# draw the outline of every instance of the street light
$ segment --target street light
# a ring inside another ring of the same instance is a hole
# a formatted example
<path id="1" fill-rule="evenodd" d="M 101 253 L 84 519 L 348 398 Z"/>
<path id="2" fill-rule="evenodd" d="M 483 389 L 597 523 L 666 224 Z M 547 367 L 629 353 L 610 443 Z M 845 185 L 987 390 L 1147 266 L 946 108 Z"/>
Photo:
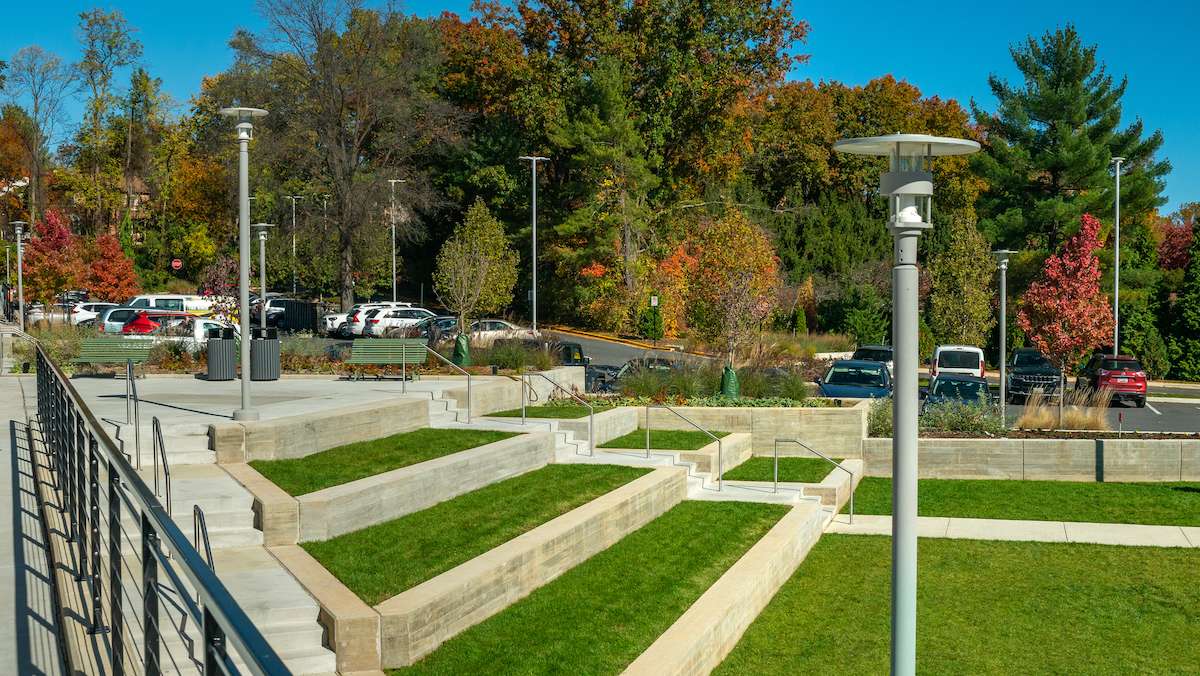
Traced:
<path id="1" fill-rule="evenodd" d="M 532 192 L 531 215 L 532 226 L 531 281 L 531 301 L 532 329 L 536 334 L 537 328 L 537 163 L 550 160 L 542 156 L 521 156 L 517 159 L 531 161 L 531 184 Z"/>
<path id="2" fill-rule="evenodd" d="M 917 134 L 894 134 L 880 137 L 844 139 L 834 143 L 834 150 L 852 154 L 890 157 L 890 170 L 881 176 L 879 190 L 889 201 L 889 227 L 894 238 L 893 297 L 894 390 L 893 396 L 893 524 L 891 673 L 898 676 L 911 676 L 916 673 L 917 505 L 918 397 L 918 287 L 917 246 L 921 231 L 931 228 L 933 182 L 930 164 L 934 156 L 971 154 L 981 147 L 974 141 Z"/>
<path id="3" fill-rule="evenodd" d="M 257 223 L 252 226 L 258 231 L 259 247 L 260 296 L 260 328 L 266 329 L 267 309 L 267 289 L 265 255 L 265 244 L 267 237 L 267 230 L 275 226 L 274 224 L 264 223 Z"/>
<path id="4" fill-rule="evenodd" d="M 1117 156 L 1111 159 L 1115 167 L 1114 171 L 1115 177 L 1115 207 L 1114 220 L 1115 230 L 1114 285 L 1114 305 L 1113 309 L 1114 321 L 1114 333 L 1113 356 L 1116 357 L 1119 353 L 1119 283 L 1120 261 L 1120 176 L 1121 164 L 1125 161 L 1124 157 Z"/>
<path id="5" fill-rule="evenodd" d="M 300 195 L 287 195 L 286 198 L 292 201 L 292 221 L 291 244 L 291 260 L 292 282 L 292 292 L 293 298 L 297 293 L 296 245 L 296 229 L 297 225 L 296 216 L 296 202 L 305 198 Z"/>
<path id="6" fill-rule="evenodd" d="M 391 243 L 392 257 L 391 261 L 392 291 L 392 301 L 397 302 L 397 280 L 396 235 L 396 204 L 395 187 L 397 183 L 405 183 L 407 179 L 388 179 L 391 190 L 390 220 L 391 224 Z"/>
<path id="7" fill-rule="evenodd" d="M 1010 255 L 1016 252 L 1005 249 L 992 251 L 992 256 L 996 259 L 1000 277 L 999 289 L 1000 305 L 1000 336 L 999 340 L 1000 354 L 999 374 L 1000 396 L 999 404 L 1002 428 L 1006 428 L 1006 408 L 1007 404 L 1006 381 L 1006 350 L 1007 328 L 1006 299 L 1006 276 Z"/>
<path id="8" fill-rule="evenodd" d="M 249 297 L 250 221 L 248 163 L 248 145 L 253 136 L 252 119 L 267 116 L 267 110 L 247 107 L 229 107 L 219 110 L 220 114 L 236 118 L 238 122 L 236 126 L 239 156 L 239 317 L 241 380 L 241 407 L 232 414 L 235 420 L 257 420 L 260 414 L 251 407 L 250 384 Z"/>
<path id="9" fill-rule="evenodd" d="M 10 221 L 15 229 L 15 233 L 17 249 L 18 308 L 19 326 L 22 332 L 26 330 L 25 321 L 25 311 L 23 289 L 23 245 L 24 227 L 29 223 L 22 221 Z M 48 309 L 46 315 L 49 316 Z"/>

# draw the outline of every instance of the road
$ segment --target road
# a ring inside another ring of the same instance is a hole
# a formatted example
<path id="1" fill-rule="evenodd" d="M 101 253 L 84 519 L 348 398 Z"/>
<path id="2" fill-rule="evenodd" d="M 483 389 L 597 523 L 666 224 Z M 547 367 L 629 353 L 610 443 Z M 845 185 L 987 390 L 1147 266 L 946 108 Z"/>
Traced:
<path id="1" fill-rule="evenodd" d="M 708 358 L 694 355 L 684 354 L 668 350 L 647 350 L 642 348 L 606 340 L 596 339 L 578 335 L 548 330 L 542 332 L 564 342 L 578 342 L 582 347 L 586 356 L 591 357 L 592 365 L 603 366 L 622 366 L 631 359 L 651 355 L 672 360 L 681 360 L 689 362 L 697 362 Z"/>

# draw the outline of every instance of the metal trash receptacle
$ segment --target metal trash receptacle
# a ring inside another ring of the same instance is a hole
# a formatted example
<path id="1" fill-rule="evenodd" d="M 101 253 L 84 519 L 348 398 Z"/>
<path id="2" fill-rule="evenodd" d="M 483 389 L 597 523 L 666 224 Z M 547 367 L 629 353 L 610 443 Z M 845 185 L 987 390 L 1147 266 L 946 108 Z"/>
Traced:
<path id="1" fill-rule="evenodd" d="M 265 328 L 253 328 L 250 349 L 251 373 L 251 381 L 269 381 L 278 380 L 280 376 L 280 342 L 278 338 L 278 329 L 270 327 Z"/>
<path id="2" fill-rule="evenodd" d="M 231 328 L 213 328 L 208 330 L 206 347 L 207 359 L 207 379 L 211 381 L 226 381 L 236 379 L 238 362 L 236 332 Z"/>

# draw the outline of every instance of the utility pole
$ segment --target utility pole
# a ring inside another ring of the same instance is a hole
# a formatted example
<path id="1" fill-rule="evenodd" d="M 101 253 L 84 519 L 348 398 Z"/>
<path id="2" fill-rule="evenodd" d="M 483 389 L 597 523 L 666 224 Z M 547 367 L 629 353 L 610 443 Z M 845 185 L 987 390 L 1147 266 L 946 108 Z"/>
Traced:
<path id="1" fill-rule="evenodd" d="M 392 290 L 392 301 L 397 302 L 397 267 L 396 244 L 396 219 L 397 211 L 395 189 L 396 183 L 405 183 L 407 179 L 389 179 L 391 194 L 390 216 L 391 232 L 391 247 L 392 251 L 391 264 Z"/>
<path id="2" fill-rule="evenodd" d="M 274 227 L 274 224 L 262 223 L 257 223 L 252 226 L 258 230 L 259 248 L 260 298 L 260 328 L 265 330 L 267 318 L 267 286 L 266 275 L 265 246 L 268 229 Z"/>
<path id="3" fill-rule="evenodd" d="M 28 223 L 21 221 L 12 221 L 11 223 L 15 228 L 17 251 L 17 274 L 18 286 L 17 293 L 19 325 L 21 331 L 25 332 L 26 328 L 25 321 L 25 310 L 23 288 L 23 248 L 24 228 Z M 49 315 L 49 309 L 47 308 L 47 318 Z"/>
<path id="4" fill-rule="evenodd" d="M 1120 265 L 1120 186 L 1121 166 L 1126 158 L 1117 156 L 1112 158 L 1115 168 L 1115 211 L 1114 215 L 1115 237 L 1114 266 L 1114 305 L 1113 309 L 1114 319 L 1114 333 L 1113 356 L 1117 356 L 1119 352 L 1119 287 Z"/>
<path id="5" fill-rule="evenodd" d="M 532 192 L 531 215 L 532 230 L 531 253 L 531 308 L 532 330 L 537 333 L 537 168 L 538 162 L 549 161 L 547 157 L 526 155 L 518 158 L 522 160 L 531 161 L 531 186 Z"/>
<path id="6" fill-rule="evenodd" d="M 1000 316 L 1000 330 L 999 341 L 1000 353 L 999 376 L 1000 400 L 999 405 L 1002 427 L 1006 429 L 1007 384 L 1006 361 L 1007 317 L 1006 302 L 1007 298 L 1006 279 L 1009 259 L 1013 251 L 1002 249 L 991 252 L 997 263 L 999 272 Z"/>
<path id="7" fill-rule="evenodd" d="M 296 249 L 296 230 L 297 226 L 296 209 L 296 202 L 305 198 L 299 195 L 287 195 L 286 198 L 291 200 L 292 212 L 291 252 L 292 291 L 293 298 L 297 293 L 297 272 Z"/>

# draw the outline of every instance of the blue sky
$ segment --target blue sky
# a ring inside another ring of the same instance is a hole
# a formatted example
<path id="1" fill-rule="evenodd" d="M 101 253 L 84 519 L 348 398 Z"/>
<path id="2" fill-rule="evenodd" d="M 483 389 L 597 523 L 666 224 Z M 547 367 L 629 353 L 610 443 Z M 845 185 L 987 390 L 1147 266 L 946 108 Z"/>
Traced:
<path id="1" fill-rule="evenodd" d="M 1200 87 L 1195 86 L 1196 54 L 1192 32 L 1200 25 L 1200 3 L 1159 1 L 1071 3 L 1021 0 L 987 4 L 933 1 L 907 4 L 925 11 L 890 21 L 884 18 L 902 13 L 904 6 L 895 2 L 795 1 L 795 14 L 811 23 L 810 40 L 798 50 L 811 56 L 809 63 L 793 68 L 791 78 L 837 80 L 856 85 L 888 73 L 917 85 L 924 93 L 957 99 L 965 105 L 972 97 L 989 108 L 994 104 L 985 80 L 990 72 L 1015 79 L 1008 48 L 1029 34 L 1039 34 L 1071 20 L 1088 42 L 1099 45 L 1099 55 L 1115 77 L 1128 76 L 1130 81 L 1124 104 L 1126 120 L 1141 117 L 1149 129 L 1162 129 L 1166 139 L 1163 153 L 1175 167 L 1168 179 L 1168 211 L 1182 202 L 1200 200 L 1200 134 L 1195 127 L 1196 110 L 1200 110 Z M 178 102 L 185 103 L 198 89 L 202 77 L 222 71 L 232 60 L 227 41 L 237 27 L 262 28 L 253 0 L 166 1 L 162 0 L 125 0 L 101 5 L 122 10 L 144 44 L 144 63 Z M 78 13 L 97 4 L 75 0 L 54 0 L 29 5 L 19 31 L 12 31 L 0 59 L 26 44 L 38 44 L 74 61 L 80 56 L 75 36 Z M 403 5 L 406 11 L 427 16 L 446 10 L 466 13 L 470 0 L 411 0 Z M 68 111 L 77 119 L 81 100 Z"/>

